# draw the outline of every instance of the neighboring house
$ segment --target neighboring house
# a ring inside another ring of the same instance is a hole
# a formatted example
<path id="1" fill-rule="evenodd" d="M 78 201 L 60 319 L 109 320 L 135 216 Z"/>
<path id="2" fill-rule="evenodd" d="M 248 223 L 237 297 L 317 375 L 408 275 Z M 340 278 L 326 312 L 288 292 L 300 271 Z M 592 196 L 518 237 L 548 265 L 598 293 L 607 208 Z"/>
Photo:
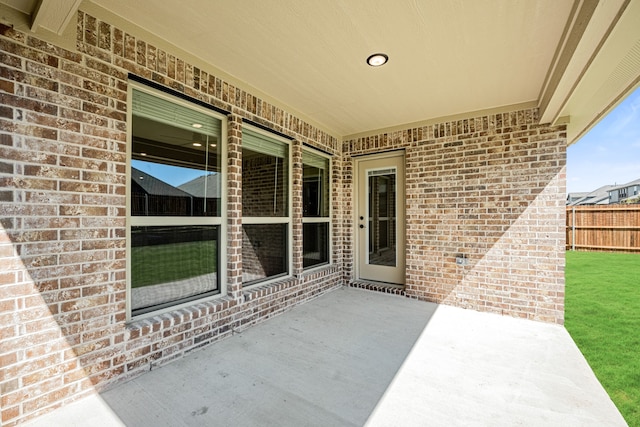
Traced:
<path id="1" fill-rule="evenodd" d="M 220 183 L 218 174 L 210 174 L 205 177 L 199 177 L 176 187 L 172 186 L 157 178 L 132 167 L 131 172 L 131 207 L 132 215 L 141 215 L 146 216 L 153 215 L 160 216 L 183 215 L 190 216 L 199 215 L 199 212 L 204 213 L 205 206 L 209 209 L 209 213 L 215 213 L 219 211 L 220 197 Z"/>
<path id="2" fill-rule="evenodd" d="M 573 192 L 567 194 L 566 204 L 569 205 L 585 197 L 590 193 L 587 192 Z"/>
<path id="3" fill-rule="evenodd" d="M 605 185 L 591 192 L 582 194 L 582 197 L 574 197 L 574 200 L 566 204 L 568 206 L 595 205 L 600 205 L 609 204 L 609 197 L 611 189 L 615 187 L 612 185 Z"/>
<path id="4" fill-rule="evenodd" d="M 201 197 L 220 198 L 220 176 L 222 175 L 215 173 L 211 173 L 207 175 L 199 177 L 178 186 L 176 187 L 194 196 Z"/>
<path id="5" fill-rule="evenodd" d="M 630 182 L 613 188 L 609 190 L 609 204 L 625 203 L 629 203 L 630 200 L 635 200 L 640 193 L 640 179 Z"/>
<path id="6" fill-rule="evenodd" d="M 3 426 L 14 426 L 96 391 L 141 374 L 334 289 L 347 286 L 384 290 L 416 299 L 556 324 L 564 323 L 564 283 L 566 150 L 640 80 L 640 65 L 632 58 L 640 40 L 640 1 L 573 2 L 552 0 L 475 2 L 353 1 L 300 2 L 295 0 L 219 2 L 196 0 L 183 3 L 137 0 L 0 1 L 0 334 L 0 411 Z M 201 172 L 200 180 L 177 187 L 167 185 L 186 169 Z M 380 49 L 386 49 L 389 64 L 371 68 L 365 60 Z M 159 172 L 144 175 L 135 162 L 150 162 Z"/>
<path id="7" fill-rule="evenodd" d="M 587 193 L 582 192 L 578 193 L 567 193 L 566 206 L 576 206 L 603 205 L 625 203 L 634 203 L 640 193 L 640 179 L 621 185 L 605 185 L 591 192 Z"/>
<path id="8" fill-rule="evenodd" d="M 192 202 L 193 196 L 187 192 L 170 185 L 159 179 L 142 171 L 132 167 L 131 172 L 131 207 L 132 215 L 139 215 L 143 216 L 156 215 L 172 215 L 183 211 L 185 206 L 191 206 Z"/>

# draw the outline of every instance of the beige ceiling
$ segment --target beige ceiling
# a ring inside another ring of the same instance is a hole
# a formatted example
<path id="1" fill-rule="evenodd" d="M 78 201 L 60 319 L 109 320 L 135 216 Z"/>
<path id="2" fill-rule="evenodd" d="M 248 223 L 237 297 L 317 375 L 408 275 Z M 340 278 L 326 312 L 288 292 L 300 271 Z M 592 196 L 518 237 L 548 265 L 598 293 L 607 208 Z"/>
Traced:
<path id="1" fill-rule="evenodd" d="M 78 6 L 76 0 L 42 0 L 42 4 L 64 4 L 62 16 L 78 7 L 82 9 L 104 10 L 130 22 L 195 57 L 232 78 L 246 89 L 268 94 L 277 103 L 300 114 L 338 137 L 343 137 L 453 116 L 523 104 L 541 106 L 541 114 L 547 122 L 570 121 L 570 143 L 639 82 L 640 65 L 633 62 L 634 45 L 640 46 L 640 0 L 495 0 L 240 0 L 228 1 L 198 0 L 171 1 L 149 0 L 86 0 Z M 389 55 L 389 64 L 379 68 L 368 67 L 364 60 L 373 52 L 383 52 Z M 16 9 L 15 3 L 26 4 L 24 12 L 31 8 L 32 21 L 47 21 L 35 9 L 35 1 L 0 0 Z M 626 58 L 627 74 L 612 84 L 606 82 Z"/>

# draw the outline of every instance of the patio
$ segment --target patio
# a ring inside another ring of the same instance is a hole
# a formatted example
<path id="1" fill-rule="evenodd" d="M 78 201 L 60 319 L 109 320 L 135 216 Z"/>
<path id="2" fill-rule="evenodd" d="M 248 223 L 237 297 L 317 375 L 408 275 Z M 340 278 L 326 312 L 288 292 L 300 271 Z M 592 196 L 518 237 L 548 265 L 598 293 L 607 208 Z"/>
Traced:
<path id="1" fill-rule="evenodd" d="M 239 426 L 275 425 L 282 426 L 372 426 L 539 425 L 626 426 L 625 422 L 597 380 L 566 330 L 560 326 L 432 304 L 395 296 L 352 288 L 340 288 L 229 338 L 105 392 L 76 402 L 25 425 L 32 426 L 198 426 L 202 425 Z"/>

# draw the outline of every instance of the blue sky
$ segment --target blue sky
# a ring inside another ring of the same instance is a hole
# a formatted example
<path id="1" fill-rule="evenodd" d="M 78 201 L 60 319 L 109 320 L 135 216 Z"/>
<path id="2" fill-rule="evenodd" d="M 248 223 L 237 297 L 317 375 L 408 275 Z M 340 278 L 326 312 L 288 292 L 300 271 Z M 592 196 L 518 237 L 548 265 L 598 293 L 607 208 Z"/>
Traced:
<path id="1" fill-rule="evenodd" d="M 640 88 L 638 88 L 604 118 L 582 138 L 567 148 L 567 192 L 582 192 L 592 191 L 604 185 L 611 184 L 623 184 L 640 178 Z"/>
<path id="2" fill-rule="evenodd" d="M 154 163 L 136 160 L 132 160 L 131 166 L 176 187 L 204 175 L 203 170 L 185 168 Z"/>

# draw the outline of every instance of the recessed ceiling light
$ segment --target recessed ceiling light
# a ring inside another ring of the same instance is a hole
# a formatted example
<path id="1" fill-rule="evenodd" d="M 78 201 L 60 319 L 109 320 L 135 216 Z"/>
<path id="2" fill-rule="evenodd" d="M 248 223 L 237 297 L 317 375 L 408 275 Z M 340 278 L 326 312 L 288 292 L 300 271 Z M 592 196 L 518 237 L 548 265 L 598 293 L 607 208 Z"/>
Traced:
<path id="1" fill-rule="evenodd" d="M 211 142 L 210 147 L 211 147 L 215 148 L 217 145 L 218 144 L 212 143 Z"/>
<path id="2" fill-rule="evenodd" d="M 193 142 L 192 145 L 196 147 L 198 147 L 202 146 L 202 144 L 198 142 Z"/>
<path id="3" fill-rule="evenodd" d="M 367 64 L 373 67 L 378 67 L 383 65 L 388 61 L 388 57 L 386 54 L 380 53 L 376 53 L 371 55 L 367 58 Z"/>
<path id="4" fill-rule="evenodd" d="M 203 125 L 199 123 L 193 123 L 192 126 L 193 128 L 197 128 L 198 129 L 203 127 Z"/>

